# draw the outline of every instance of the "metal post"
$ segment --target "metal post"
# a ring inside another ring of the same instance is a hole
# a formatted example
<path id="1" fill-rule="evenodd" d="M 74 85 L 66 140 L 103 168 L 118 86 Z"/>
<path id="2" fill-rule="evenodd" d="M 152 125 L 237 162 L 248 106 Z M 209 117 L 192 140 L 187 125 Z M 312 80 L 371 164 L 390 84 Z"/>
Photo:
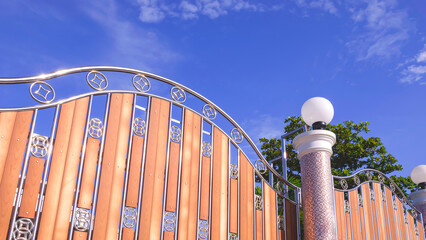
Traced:
<path id="1" fill-rule="evenodd" d="M 425 221 L 426 217 L 426 189 L 422 189 L 410 194 L 409 197 L 413 202 L 413 204 L 417 210 L 421 212 L 423 221 L 425 234 L 426 234 L 426 225 L 424 221 Z"/>
<path id="2" fill-rule="evenodd" d="M 301 162 L 302 194 L 302 199 L 304 219 L 304 235 L 306 240 L 322 239 L 333 240 L 337 239 L 337 231 L 334 195 L 332 180 L 330 158 L 336 138 L 335 134 L 326 130 L 313 130 L 297 135 L 292 144 L 298 152 L 298 158 Z"/>

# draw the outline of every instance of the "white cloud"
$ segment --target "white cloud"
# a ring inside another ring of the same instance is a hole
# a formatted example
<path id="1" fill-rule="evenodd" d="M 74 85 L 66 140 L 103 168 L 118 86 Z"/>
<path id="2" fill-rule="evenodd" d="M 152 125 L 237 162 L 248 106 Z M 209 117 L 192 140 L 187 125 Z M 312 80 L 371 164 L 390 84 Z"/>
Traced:
<path id="1" fill-rule="evenodd" d="M 300 7 L 305 8 L 313 8 L 320 9 L 327 12 L 331 14 L 336 14 L 338 10 L 337 9 L 337 8 L 333 2 L 329 0 L 296 0 L 296 4 Z"/>
<path id="2" fill-rule="evenodd" d="M 420 85 L 426 84 L 426 44 L 425 44 L 423 49 L 417 54 L 417 56 L 407 61 L 406 62 L 406 63 L 402 65 L 405 66 L 405 67 L 401 74 L 402 76 L 400 80 L 403 83 L 417 83 L 422 84 Z"/>
<path id="3" fill-rule="evenodd" d="M 265 114 L 259 114 L 261 115 L 253 114 L 257 116 L 249 120 L 243 121 L 242 126 L 248 134 L 253 141 L 257 143 L 259 138 L 275 138 L 280 137 L 283 133 L 283 121 L 281 118 L 272 116 Z"/>
<path id="4" fill-rule="evenodd" d="M 425 44 L 423 49 L 422 49 L 418 55 L 416 60 L 418 61 L 416 62 L 426 62 L 426 44 Z"/>

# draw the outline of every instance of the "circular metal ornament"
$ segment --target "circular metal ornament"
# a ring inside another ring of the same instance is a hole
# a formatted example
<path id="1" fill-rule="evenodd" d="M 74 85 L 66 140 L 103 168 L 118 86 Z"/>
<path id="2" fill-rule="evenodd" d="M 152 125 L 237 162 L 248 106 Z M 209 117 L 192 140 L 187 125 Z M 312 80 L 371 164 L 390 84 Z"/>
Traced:
<path id="1" fill-rule="evenodd" d="M 86 77 L 86 80 L 89 86 L 93 89 L 99 91 L 105 90 L 108 86 L 108 81 L 105 75 L 97 71 L 92 71 L 88 73 Z"/>
<path id="2" fill-rule="evenodd" d="M 385 179 L 383 175 L 381 173 L 380 175 L 379 173 L 378 178 L 380 182 L 380 183 L 384 183 Z"/>
<path id="3" fill-rule="evenodd" d="M 264 174 L 266 172 L 266 168 L 264 163 L 263 161 L 259 159 L 259 161 L 258 159 L 255 163 L 255 168 L 262 174 Z"/>
<path id="4" fill-rule="evenodd" d="M 348 213 L 350 213 L 350 204 L 348 200 L 345 200 L 344 204 L 345 208 L 345 212 Z"/>
<path id="5" fill-rule="evenodd" d="M 209 226 L 208 221 L 204 220 L 200 220 L 199 223 L 199 238 L 202 239 L 207 239 L 208 237 L 209 230 Z"/>
<path id="6" fill-rule="evenodd" d="M 30 148 L 30 150 L 33 156 L 41 158 L 45 157 L 47 155 L 49 142 L 48 141 L 48 137 L 35 134 L 34 135 L 32 138 L 31 150 Z"/>
<path id="7" fill-rule="evenodd" d="M 239 178 L 238 177 L 238 166 L 235 164 L 230 164 L 230 178 L 235 179 Z"/>
<path id="8" fill-rule="evenodd" d="M 348 188 L 348 184 L 346 180 L 345 179 L 341 179 L 340 182 L 340 184 L 343 190 L 347 190 Z"/>
<path id="9" fill-rule="evenodd" d="M 143 136 L 145 133 L 146 128 L 146 124 L 143 118 L 138 117 L 134 119 L 133 130 L 135 134 L 139 136 Z"/>
<path id="10" fill-rule="evenodd" d="M 261 196 L 257 195 L 255 195 L 255 206 L 256 210 L 262 210 L 263 208 L 263 200 Z"/>
<path id="11" fill-rule="evenodd" d="M 137 215 L 137 211 L 135 208 L 127 207 L 125 209 L 123 221 L 123 225 L 128 228 L 134 228 L 136 225 Z"/>
<path id="12" fill-rule="evenodd" d="M 52 102 L 55 98 L 55 92 L 52 86 L 45 82 L 39 81 L 38 81 L 31 84 L 29 89 L 31 97 L 37 102 L 46 104 Z"/>
<path id="13" fill-rule="evenodd" d="M 286 188 L 283 182 L 278 181 L 275 186 L 276 186 L 276 189 L 277 191 L 283 193 L 281 194 L 286 194 L 287 192 Z"/>
<path id="14" fill-rule="evenodd" d="M 138 74 L 133 76 L 132 81 L 134 88 L 140 92 L 146 92 L 150 90 L 151 86 L 151 84 L 149 80 L 145 76 L 141 74 Z"/>
<path id="15" fill-rule="evenodd" d="M 164 215 L 164 230 L 171 232 L 173 232 L 175 228 L 176 217 L 174 212 L 165 212 Z"/>
<path id="16" fill-rule="evenodd" d="M 95 138 L 99 138 L 102 136 L 103 132 L 103 124 L 101 120 L 97 118 L 92 118 L 89 123 L 89 130 L 88 132 L 91 137 Z"/>
<path id="17" fill-rule="evenodd" d="M 365 173 L 369 181 L 373 180 L 372 179 L 372 175 L 370 171 L 366 171 L 366 173 Z"/>
<path id="18" fill-rule="evenodd" d="M 173 100 L 179 103 L 181 103 L 185 102 L 186 98 L 186 95 L 184 90 L 179 87 L 176 86 L 171 89 L 170 93 Z"/>
<path id="19" fill-rule="evenodd" d="M 13 239 L 31 239 L 31 238 L 33 235 L 34 224 L 31 219 L 25 218 L 19 218 L 15 223 L 13 233 Z"/>
<path id="20" fill-rule="evenodd" d="M 363 207 L 363 199 L 361 194 L 358 194 L 358 205 L 362 207 Z"/>
<path id="21" fill-rule="evenodd" d="M 231 136 L 236 143 L 241 143 L 243 141 L 243 137 L 244 138 L 239 129 L 235 128 L 231 130 Z"/>
<path id="22" fill-rule="evenodd" d="M 177 143 L 181 141 L 181 129 L 178 127 L 174 125 L 171 128 L 170 133 L 170 137 L 172 141 Z"/>
<path id="23" fill-rule="evenodd" d="M 230 233 L 229 236 L 229 240 L 237 240 L 238 238 L 237 234 L 233 233 Z"/>
<path id="24" fill-rule="evenodd" d="M 395 184 L 391 183 L 390 186 L 391 189 L 394 193 L 396 189 Z"/>
<path id="25" fill-rule="evenodd" d="M 214 107 L 210 104 L 207 104 L 203 106 L 203 115 L 209 119 L 212 120 L 216 118 L 216 115 L 217 113 Z"/>
<path id="26" fill-rule="evenodd" d="M 209 157 L 211 156 L 211 152 L 212 150 L 210 142 L 204 141 L 202 143 L 202 155 L 205 157 Z"/>
<path id="27" fill-rule="evenodd" d="M 280 230 L 284 230 L 285 223 L 284 218 L 283 216 L 278 216 L 278 222 L 277 220 L 278 226 L 278 227 Z"/>
<path id="28" fill-rule="evenodd" d="M 359 186 L 361 182 L 359 177 L 358 177 L 356 174 L 353 178 L 356 185 Z"/>
<path id="29" fill-rule="evenodd" d="M 74 225 L 76 230 L 81 231 L 86 231 L 89 229 L 90 225 L 90 214 L 89 210 L 80 208 L 77 208 L 75 214 L 75 223 Z"/>

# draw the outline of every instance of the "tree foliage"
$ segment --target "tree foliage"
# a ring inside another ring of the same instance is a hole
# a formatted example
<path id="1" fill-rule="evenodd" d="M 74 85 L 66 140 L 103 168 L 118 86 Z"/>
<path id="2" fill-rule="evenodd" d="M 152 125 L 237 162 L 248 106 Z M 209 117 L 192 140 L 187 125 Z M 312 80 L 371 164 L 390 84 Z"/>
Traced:
<path id="1" fill-rule="evenodd" d="M 358 170 L 368 168 L 377 170 L 389 176 L 396 171 L 402 170 L 402 165 L 398 164 L 397 159 L 388 152 L 381 141 L 379 137 L 367 137 L 369 131 L 368 122 L 355 123 L 352 121 L 344 121 L 343 123 L 334 125 L 327 125 L 326 129 L 336 133 L 336 143 L 333 147 L 333 154 L 331 158 L 332 175 L 347 176 Z M 295 151 L 291 143 L 294 138 L 297 134 L 288 137 L 286 142 L 287 162 L 287 173 L 290 179 L 294 181 L 300 181 L 300 164 Z M 265 157 L 267 161 L 281 156 L 281 139 L 274 138 L 270 139 L 260 138 L 262 153 Z M 408 189 L 412 191 L 419 187 L 411 181 L 410 177 L 405 177 L 393 175 L 390 177 L 406 194 Z M 289 117 L 283 121 L 286 123 L 285 132 L 290 132 L 305 125 L 301 117 Z M 278 172 L 283 173 L 280 164 L 274 165 Z"/>

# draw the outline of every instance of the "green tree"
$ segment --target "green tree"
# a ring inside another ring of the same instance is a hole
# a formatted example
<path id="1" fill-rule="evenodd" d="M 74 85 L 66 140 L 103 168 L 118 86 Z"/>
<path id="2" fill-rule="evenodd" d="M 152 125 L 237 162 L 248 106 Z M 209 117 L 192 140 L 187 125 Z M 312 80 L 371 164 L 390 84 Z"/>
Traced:
<path id="1" fill-rule="evenodd" d="M 333 154 L 331 158 L 332 175 L 347 176 L 358 170 L 368 168 L 377 170 L 389 176 L 396 171 L 402 170 L 402 166 L 398 163 L 397 159 L 388 152 L 378 137 L 366 137 L 369 131 L 368 122 L 355 123 L 352 121 L 344 121 L 343 123 L 334 125 L 327 125 L 326 129 L 336 133 L 336 143 L 333 147 Z M 296 152 L 291 144 L 292 141 L 297 134 L 295 134 L 287 139 L 286 145 L 288 172 L 289 180 L 299 185 L 300 183 L 300 163 L 296 156 Z M 262 153 L 265 157 L 267 161 L 281 156 L 281 139 L 274 138 L 270 139 L 260 138 Z M 419 187 L 412 182 L 410 177 L 405 177 L 393 175 L 390 177 L 406 195 L 408 190 L 415 190 Z M 283 121 L 286 123 L 285 132 L 290 132 L 305 125 L 301 117 L 289 117 Z M 281 165 L 277 164 L 275 168 L 278 172 L 282 173 Z"/>

